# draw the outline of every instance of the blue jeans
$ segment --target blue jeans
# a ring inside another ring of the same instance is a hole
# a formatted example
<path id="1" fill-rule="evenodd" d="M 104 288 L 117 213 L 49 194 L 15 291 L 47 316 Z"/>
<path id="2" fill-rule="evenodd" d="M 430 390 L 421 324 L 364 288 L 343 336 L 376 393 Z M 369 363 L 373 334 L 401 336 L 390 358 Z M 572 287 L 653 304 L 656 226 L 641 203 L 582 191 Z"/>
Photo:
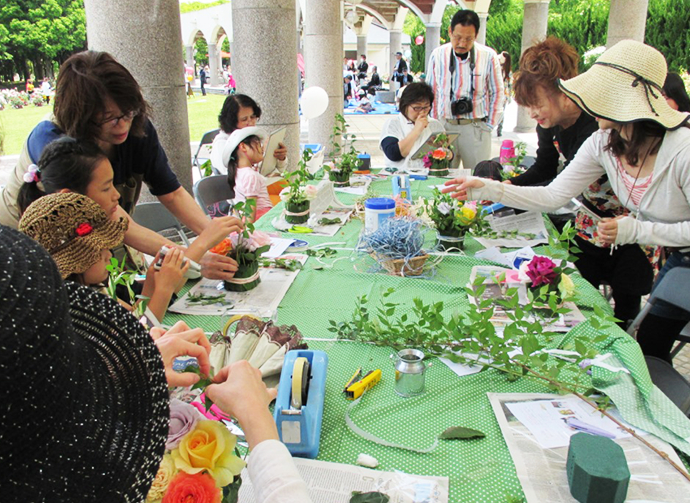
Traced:
<path id="1" fill-rule="evenodd" d="M 679 320 L 690 320 L 690 313 L 664 301 L 658 300 L 649 313 L 662 317 Z M 690 267 L 690 252 L 674 252 L 669 257 L 661 270 L 653 287 L 651 292 L 658 286 L 665 275 L 669 270 L 675 267 Z"/>

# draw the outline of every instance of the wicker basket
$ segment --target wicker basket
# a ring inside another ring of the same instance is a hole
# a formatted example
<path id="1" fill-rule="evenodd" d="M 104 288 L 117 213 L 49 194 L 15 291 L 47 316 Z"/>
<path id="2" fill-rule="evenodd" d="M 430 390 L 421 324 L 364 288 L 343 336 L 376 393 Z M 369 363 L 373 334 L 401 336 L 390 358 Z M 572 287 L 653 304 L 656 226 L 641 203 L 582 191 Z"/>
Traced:
<path id="1" fill-rule="evenodd" d="M 400 276 L 418 276 L 422 274 L 424 265 L 428 257 L 427 254 L 420 255 L 409 260 L 406 265 L 405 259 L 386 259 L 385 257 L 374 254 L 372 255 L 382 267 L 392 274 Z"/>

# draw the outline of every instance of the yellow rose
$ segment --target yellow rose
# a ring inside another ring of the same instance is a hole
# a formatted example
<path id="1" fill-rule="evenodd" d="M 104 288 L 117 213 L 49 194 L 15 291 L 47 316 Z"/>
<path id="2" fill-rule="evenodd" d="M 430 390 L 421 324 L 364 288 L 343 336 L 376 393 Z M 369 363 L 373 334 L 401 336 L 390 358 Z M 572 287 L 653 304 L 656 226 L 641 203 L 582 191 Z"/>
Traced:
<path id="1" fill-rule="evenodd" d="M 166 454 L 163 458 L 160 466 L 149 492 L 146 499 L 146 503 L 160 503 L 171 481 L 178 472 L 172 457 L 170 454 Z"/>
<path id="2" fill-rule="evenodd" d="M 476 214 L 476 210 L 473 209 L 467 206 L 463 206 L 461 210 L 461 215 L 467 219 L 467 220 L 471 220 L 475 218 Z"/>
<path id="3" fill-rule="evenodd" d="M 575 284 L 569 276 L 565 274 L 561 274 L 561 280 L 558 286 L 558 289 L 561 294 L 562 299 L 566 300 L 573 296 L 575 289 Z"/>
<path id="4" fill-rule="evenodd" d="M 171 454 L 178 469 L 190 474 L 194 474 L 204 471 L 208 472 L 215 480 L 217 487 L 223 487 L 231 483 L 234 476 L 239 475 L 246 463 L 236 456 L 234 452 L 236 437 L 230 433 L 224 425 L 215 421 L 205 420 L 198 423 L 195 429 L 184 437 L 177 448 Z"/>

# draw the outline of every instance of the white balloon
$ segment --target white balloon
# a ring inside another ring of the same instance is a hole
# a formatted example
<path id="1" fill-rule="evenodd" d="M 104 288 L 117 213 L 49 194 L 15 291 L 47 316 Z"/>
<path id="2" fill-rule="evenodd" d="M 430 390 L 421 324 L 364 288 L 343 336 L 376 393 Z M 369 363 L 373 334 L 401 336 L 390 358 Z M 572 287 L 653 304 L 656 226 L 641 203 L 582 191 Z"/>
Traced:
<path id="1" fill-rule="evenodd" d="M 406 50 L 404 54 L 405 55 L 405 59 L 409 61 L 410 60 L 412 55 L 411 50 Z"/>
<path id="2" fill-rule="evenodd" d="M 323 88 L 316 86 L 308 87 L 302 94 L 301 101 L 301 109 L 303 114 L 306 119 L 312 119 L 321 115 L 325 112 L 329 102 L 329 98 L 327 93 Z"/>

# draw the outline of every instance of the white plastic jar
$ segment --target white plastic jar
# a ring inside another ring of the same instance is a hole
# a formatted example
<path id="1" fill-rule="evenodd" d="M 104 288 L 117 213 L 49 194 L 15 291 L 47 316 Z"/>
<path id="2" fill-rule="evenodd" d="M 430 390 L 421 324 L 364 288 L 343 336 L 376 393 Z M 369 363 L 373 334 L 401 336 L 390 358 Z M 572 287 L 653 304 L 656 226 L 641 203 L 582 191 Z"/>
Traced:
<path id="1" fill-rule="evenodd" d="M 365 201 L 365 232 L 370 233 L 376 231 L 383 222 L 387 219 L 395 216 L 395 200 L 388 198 L 372 198 Z"/>

